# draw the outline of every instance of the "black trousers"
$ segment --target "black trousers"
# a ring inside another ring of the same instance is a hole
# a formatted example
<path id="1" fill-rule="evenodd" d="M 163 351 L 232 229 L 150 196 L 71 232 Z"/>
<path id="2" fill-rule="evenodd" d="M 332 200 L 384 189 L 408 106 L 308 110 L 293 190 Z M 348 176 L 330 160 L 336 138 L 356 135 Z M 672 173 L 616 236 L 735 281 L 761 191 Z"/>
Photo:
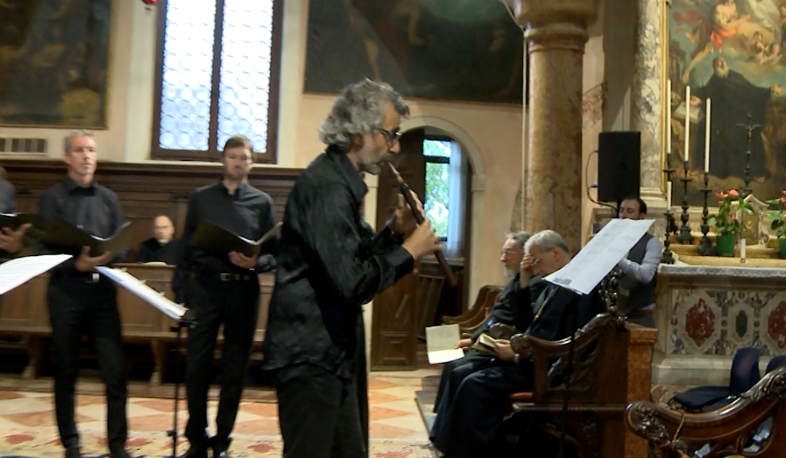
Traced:
<path id="1" fill-rule="evenodd" d="M 485 369 L 470 372 L 470 366 L 462 366 L 453 371 L 454 375 L 448 383 L 461 380 L 455 389 L 448 388 L 440 404 L 435 422 L 430 433 L 430 439 L 445 456 L 452 458 L 472 458 L 482 456 L 504 456 L 503 416 L 509 401 L 508 397 L 512 392 L 532 389 L 532 364 L 499 362 Z"/>
<path id="2" fill-rule="evenodd" d="M 88 282 L 89 275 L 53 276 L 50 281 L 47 296 L 54 343 L 55 412 L 61 441 L 64 447 L 79 446 L 79 435 L 75 421 L 75 385 L 78 373 L 80 341 L 83 335 L 87 334 L 94 347 L 100 368 L 100 373 L 106 388 L 107 410 L 107 438 L 109 449 L 116 452 L 124 449 L 127 438 L 127 387 L 121 333 L 121 324 L 116 302 L 116 289 L 113 283 L 102 275 L 97 283 Z"/>
<path id="3" fill-rule="evenodd" d="M 472 372 L 488 367 L 495 358 L 495 354 L 470 348 L 463 358 L 445 363 L 443 366 L 437 393 L 433 409 L 433 412 L 437 412 L 438 408 L 448 386 L 451 375 L 455 369 L 464 366 L 470 366 L 460 372 L 461 376 L 467 375 Z M 453 386 L 454 388 L 459 385 L 454 381 Z"/>
<path id="4" fill-rule="evenodd" d="M 284 444 L 284 458 L 366 458 L 368 454 L 366 433 L 363 429 L 358 394 L 358 382 L 355 377 L 341 377 L 318 366 L 305 363 L 300 365 L 280 369 L 275 372 L 274 378 L 276 383 L 280 426 Z"/>
<path id="5" fill-rule="evenodd" d="M 243 390 L 258 315 L 259 301 L 259 289 L 258 278 L 254 273 L 248 280 L 232 281 L 221 281 L 217 277 L 199 276 L 189 283 L 187 297 L 187 306 L 195 311 L 196 325 L 188 330 L 187 347 L 187 379 L 186 384 L 189 419 L 184 433 L 193 447 L 207 447 L 206 429 L 208 424 L 207 415 L 207 398 L 212 375 L 212 362 L 219 328 L 223 323 L 223 345 L 220 374 L 221 388 L 218 411 L 216 417 L 217 433 L 212 439 L 212 446 L 216 449 L 225 450 L 229 444 Z"/>

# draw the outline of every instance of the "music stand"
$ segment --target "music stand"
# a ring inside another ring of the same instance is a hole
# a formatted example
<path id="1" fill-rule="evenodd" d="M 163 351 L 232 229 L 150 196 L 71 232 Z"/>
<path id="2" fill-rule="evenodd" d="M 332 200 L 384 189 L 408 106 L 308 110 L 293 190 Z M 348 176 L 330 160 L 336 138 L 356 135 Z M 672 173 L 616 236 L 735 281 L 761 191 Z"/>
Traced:
<path id="1" fill-rule="evenodd" d="M 170 331 L 175 332 L 176 336 L 175 377 L 174 406 L 173 413 L 173 428 L 167 431 L 167 435 L 172 438 L 172 458 L 177 458 L 178 428 L 179 395 L 180 381 L 180 358 L 182 350 L 182 333 L 184 328 L 192 328 L 196 323 L 195 314 L 193 310 L 189 309 L 178 321 L 177 326 L 170 326 Z"/>

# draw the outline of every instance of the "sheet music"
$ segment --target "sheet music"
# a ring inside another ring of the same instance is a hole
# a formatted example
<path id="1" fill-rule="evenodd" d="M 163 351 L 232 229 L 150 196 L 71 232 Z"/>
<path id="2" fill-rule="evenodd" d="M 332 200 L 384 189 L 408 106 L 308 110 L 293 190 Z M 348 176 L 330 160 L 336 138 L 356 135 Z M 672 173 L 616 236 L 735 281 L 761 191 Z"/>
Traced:
<path id="1" fill-rule="evenodd" d="M 589 294 L 601 280 L 605 277 L 642 237 L 653 223 L 654 219 L 641 220 L 619 219 L 613 219 L 592 238 L 566 266 L 546 277 L 545 280 L 564 287 L 580 294 Z"/>
<path id="2" fill-rule="evenodd" d="M 1 295 L 19 286 L 31 279 L 49 270 L 71 258 L 71 255 L 44 255 L 23 257 L 11 260 L 4 263 L 0 264 L 0 295 Z"/>
<path id="3" fill-rule="evenodd" d="M 464 351 L 459 348 L 453 348 L 460 339 L 459 324 L 452 324 L 450 325 L 434 326 L 426 328 L 427 355 L 430 364 L 437 364 L 451 361 L 459 359 L 464 356 Z"/>
<path id="4" fill-rule="evenodd" d="M 179 320 L 183 317 L 187 310 L 184 306 L 176 303 L 167 298 L 161 293 L 148 286 L 143 282 L 125 271 L 105 266 L 100 266 L 95 269 L 102 274 L 108 277 L 118 284 L 139 297 L 172 319 Z"/>

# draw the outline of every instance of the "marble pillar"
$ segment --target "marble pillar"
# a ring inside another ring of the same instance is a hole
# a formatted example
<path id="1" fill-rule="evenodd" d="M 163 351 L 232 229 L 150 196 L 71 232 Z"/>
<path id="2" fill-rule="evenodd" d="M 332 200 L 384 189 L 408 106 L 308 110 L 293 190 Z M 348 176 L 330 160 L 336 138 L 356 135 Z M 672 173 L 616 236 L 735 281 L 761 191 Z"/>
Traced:
<path id="1" fill-rule="evenodd" d="M 587 26 L 597 18 L 598 0 L 506 0 L 513 7 L 516 19 L 526 30 L 525 35 L 528 51 L 528 78 L 529 88 L 527 152 L 525 156 L 525 229 L 529 231 L 552 229 L 561 234 L 571 249 L 575 251 L 581 246 L 582 87 L 584 46 L 588 38 Z"/>
<path id="2" fill-rule="evenodd" d="M 662 39 L 669 39 L 660 34 L 667 32 L 661 30 L 665 4 L 664 0 L 637 0 L 637 28 L 634 77 L 632 91 L 633 105 L 631 115 L 631 126 L 632 130 L 641 132 L 641 185 L 643 197 L 657 197 L 662 199 L 665 188 L 662 170 L 661 154 L 664 125 L 662 121 L 664 114 L 662 99 L 662 88 L 666 86 L 662 79 Z"/>

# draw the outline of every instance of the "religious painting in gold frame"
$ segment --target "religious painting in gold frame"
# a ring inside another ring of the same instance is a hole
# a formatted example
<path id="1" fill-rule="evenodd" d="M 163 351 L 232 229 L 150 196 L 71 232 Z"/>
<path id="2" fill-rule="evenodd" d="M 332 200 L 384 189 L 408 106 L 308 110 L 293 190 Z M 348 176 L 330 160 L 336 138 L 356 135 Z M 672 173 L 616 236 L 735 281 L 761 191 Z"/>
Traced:
<path id="1" fill-rule="evenodd" d="M 0 125 L 22 127 L 107 128 L 106 114 L 110 36 L 110 18 L 112 0 L 1 0 L 0 5 Z"/>
<path id="2" fill-rule="evenodd" d="M 709 187 L 716 191 L 743 190 L 747 179 L 754 194 L 762 200 L 778 197 L 786 182 L 786 2 L 777 0 L 666 0 L 665 5 L 665 42 L 664 101 L 667 111 L 665 132 L 671 152 L 671 168 L 675 169 L 672 204 L 679 205 L 683 196 L 683 163 L 687 146 L 688 175 L 693 178 L 688 187 L 689 205 L 703 206 L 704 168 L 709 170 Z M 707 98 L 710 102 L 710 133 L 706 132 Z M 686 98 L 690 87 L 690 110 L 686 110 Z M 686 112 L 690 120 L 686 142 Z M 709 198 L 709 206 L 717 206 L 715 199 Z M 709 155 L 706 146 L 709 137 Z"/>

